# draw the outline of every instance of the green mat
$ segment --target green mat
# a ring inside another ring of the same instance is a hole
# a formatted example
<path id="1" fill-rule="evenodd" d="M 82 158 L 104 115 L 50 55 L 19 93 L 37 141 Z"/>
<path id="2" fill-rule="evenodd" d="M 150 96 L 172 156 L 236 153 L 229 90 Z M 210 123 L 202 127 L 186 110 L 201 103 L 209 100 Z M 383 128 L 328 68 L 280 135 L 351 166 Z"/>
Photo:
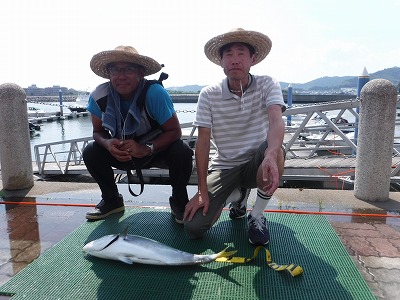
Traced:
<path id="1" fill-rule="evenodd" d="M 102 221 L 85 223 L 17 274 L 0 288 L 0 295 L 14 294 L 13 299 L 108 299 L 228 299 L 232 300 L 237 299 L 308 299 L 375 299 L 332 227 L 324 216 L 284 214 L 272 213 L 267 215 L 272 241 L 268 248 L 271 253 L 273 261 L 280 264 L 295 263 L 303 267 L 305 273 L 297 277 L 292 277 L 286 272 L 276 272 L 267 266 L 263 252 L 254 260 L 246 264 L 236 264 L 216 262 L 199 266 L 171 267 L 134 264 L 130 265 L 118 261 L 106 260 L 82 254 L 83 245 L 104 235 L 121 232 L 129 224 L 129 233 L 147 237 L 187 252 L 207 254 L 220 251 L 228 245 L 238 250 L 237 256 L 251 257 L 255 248 L 247 242 L 247 225 L 245 219 L 232 221 L 225 210 L 218 222 L 202 240 L 189 240 L 183 231 L 183 227 L 175 222 L 167 209 L 144 208 L 133 208 L 126 211 L 123 215 L 111 217 Z"/>

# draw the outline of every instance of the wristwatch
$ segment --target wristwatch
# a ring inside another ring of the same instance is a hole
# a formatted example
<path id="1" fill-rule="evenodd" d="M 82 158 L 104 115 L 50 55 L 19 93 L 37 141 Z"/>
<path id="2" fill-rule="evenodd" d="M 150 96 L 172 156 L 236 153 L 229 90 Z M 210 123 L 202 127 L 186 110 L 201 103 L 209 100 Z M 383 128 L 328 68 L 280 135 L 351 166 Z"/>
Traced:
<path id="1" fill-rule="evenodd" d="M 152 143 L 146 143 L 145 145 L 150 148 L 150 155 L 149 156 L 153 155 L 154 151 L 154 144 Z"/>

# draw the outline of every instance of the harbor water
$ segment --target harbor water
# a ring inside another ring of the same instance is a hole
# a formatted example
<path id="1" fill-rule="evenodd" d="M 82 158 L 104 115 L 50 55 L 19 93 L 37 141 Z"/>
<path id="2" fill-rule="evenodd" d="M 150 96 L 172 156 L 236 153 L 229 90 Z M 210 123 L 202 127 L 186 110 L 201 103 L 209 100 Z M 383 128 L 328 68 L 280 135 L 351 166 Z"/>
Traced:
<path id="1" fill-rule="evenodd" d="M 87 137 L 92 137 L 92 127 L 90 115 L 82 117 L 41 123 L 41 130 L 31 135 L 31 139 L 30 141 L 32 154 L 33 156 L 33 149 L 35 145 L 68 140 Z M 180 123 L 190 123 L 194 121 L 197 103 L 173 103 L 178 116 Z M 35 107 L 47 112 L 54 112 L 54 114 L 60 111 L 59 104 L 57 103 L 51 103 L 51 105 L 41 104 L 34 104 Z M 355 122 L 355 117 L 347 110 L 342 117 L 351 122 Z M 76 103 L 72 103 L 64 102 L 63 109 L 64 114 L 69 114 L 70 112 L 68 106 Z M 396 137 L 400 136 L 400 126 L 396 126 L 395 133 Z M 331 111 L 333 117 L 336 115 L 338 111 Z M 301 122 L 301 116 L 295 116 L 298 118 L 297 122 Z M 396 113 L 399 115 L 399 108 Z"/>
<path id="2" fill-rule="evenodd" d="M 41 129 L 32 134 L 30 139 L 32 158 L 34 153 L 33 150 L 35 145 L 56 142 L 92 136 L 92 124 L 90 115 L 86 116 L 69 119 L 41 123 Z M 174 106 L 178 116 L 180 123 L 186 123 L 194 121 L 196 107 L 197 103 L 175 103 Z M 54 105 L 35 104 L 35 107 L 45 111 L 58 112 L 60 111 L 59 106 L 57 106 L 55 102 Z M 64 114 L 69 114 L 70 112 L 67 107 L 73 104 L 65 102 L 63 106 L 63 110 Z"/>

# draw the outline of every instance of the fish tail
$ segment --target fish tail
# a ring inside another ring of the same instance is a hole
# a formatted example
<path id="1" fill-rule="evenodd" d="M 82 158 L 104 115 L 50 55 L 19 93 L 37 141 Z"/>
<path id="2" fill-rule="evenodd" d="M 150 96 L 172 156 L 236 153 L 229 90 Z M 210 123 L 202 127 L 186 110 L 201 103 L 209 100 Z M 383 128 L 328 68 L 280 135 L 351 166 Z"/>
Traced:
<path id="1" fill-rule="evenodd" d="M 218 253 L 217 254 L 217 258 L 219 261 L 224 260 L 229 260 L 233 255 L 237 253 L 237 250 L 232 251 L 228 251 L 226 250 L 230 247 L 227 247 Z"/>

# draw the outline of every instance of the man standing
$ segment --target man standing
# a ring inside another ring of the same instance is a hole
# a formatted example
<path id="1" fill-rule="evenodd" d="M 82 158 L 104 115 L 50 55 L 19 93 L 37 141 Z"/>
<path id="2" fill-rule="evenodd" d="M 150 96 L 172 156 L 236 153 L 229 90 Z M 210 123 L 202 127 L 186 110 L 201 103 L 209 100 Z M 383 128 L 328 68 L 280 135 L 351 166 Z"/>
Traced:
<path id="1" fill-rule="evenodd" d="M 270 51 L 272 44 L 270 39 L 264 34 L 239 28 L 213 38 L 205 44 L 204 50 L 208 59 L 222 67 L 226 76 L 221 83 L 203 88 L 199 96 L 196 117 L 194 123 L 198 128 L 198 139 L 195 153 L 198 177 L 198 191 L 186 206 L 184 217 L 184 228 L 191 239 L 200 238 L 218 219 L 224 206 L 230 202 L 230 217 L 234 219 L 244 217 L 246 213 L 246 205 L 249 189 L 257 187 L 257 196 L 255 204 L 247 217 L 249 242 L 256 245 L 265 245 L 269 243 L 270 237 L 265 217 L 263 213 L 270 198 L 278 187 L 284 168 L 284 151 L 282 147 L 284 132 L 284 124 L 281 113 L 286 109 L 279 82 L 268 76 L 257 76 L 249 73 L 251 67 L 264 59 Z M 217 152 L 209 164 L 210 138 L 212 137 L 217 148 Z"/>
<path id="2" fill-rule="evenodd" d="M 168 167 L 172 191 L 172 195 L 169 199 L 172 213 L 178 223 L 183 223 L 183 215 L 185 206 L 188 201 L 187 186 L 192 170 L 192 160 L 193 152 L 186 143 L 181 140 L 181 128 L 170 97 L 168 93 L 161 84 L 152 84 L 143 77 L 156 73 L 161 70 L 161 65 L 152 58 L 141 55 L 132 46 L 119 46 L 113 50 L 105 51 L 95 54 L 90 63 L 91 69 L 95 74 L 109 80 L 96 88 L 89 97 L 88 110 L 91 114 L 92 118 L 94 142 L 89 144 L 84 150 L 83 158 L 89 172 L 99 185 L 103 197 L 95 210 L 86 214 L 86 219 L 97 220 L 102 219 L 114 213 L 124 211 L 124 202 L 115 182 L 113 168 L 124 170 L 148 167 L 162 163 Z"/>

